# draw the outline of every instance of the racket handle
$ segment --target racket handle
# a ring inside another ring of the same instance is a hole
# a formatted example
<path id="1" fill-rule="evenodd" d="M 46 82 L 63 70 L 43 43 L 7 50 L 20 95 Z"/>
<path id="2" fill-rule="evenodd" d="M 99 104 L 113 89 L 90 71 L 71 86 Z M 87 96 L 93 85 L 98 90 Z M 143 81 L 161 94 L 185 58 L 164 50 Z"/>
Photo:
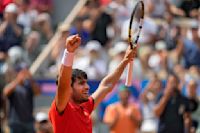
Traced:
<path id="1" fill-rule="evenodd" d="M 129 61 L 128 68 L 128 73 L 127 73 L 125 85 L 129 87 L 130 87 L 132 83 L 132 80 L 133 76 L 132 78 L 133 70 L 133 61 L 131 61 L 130 63 Z"/>

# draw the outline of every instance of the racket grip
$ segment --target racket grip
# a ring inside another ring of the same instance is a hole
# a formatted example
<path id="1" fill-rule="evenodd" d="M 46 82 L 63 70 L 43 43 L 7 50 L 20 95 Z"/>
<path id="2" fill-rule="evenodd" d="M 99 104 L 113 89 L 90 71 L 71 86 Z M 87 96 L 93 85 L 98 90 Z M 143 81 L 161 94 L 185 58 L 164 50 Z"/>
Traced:
<path id="1" fill-rule="evenodd" d="M 132 78 L 133 70 L 133 61 L 131 61 L 130 63 L 129 61 L 128 68 L 128 72 L 126 76 L 126 80 L 125 85 L 129 87 L 130 87 L 132 83 L 132 80 L 133 76 Z"/>

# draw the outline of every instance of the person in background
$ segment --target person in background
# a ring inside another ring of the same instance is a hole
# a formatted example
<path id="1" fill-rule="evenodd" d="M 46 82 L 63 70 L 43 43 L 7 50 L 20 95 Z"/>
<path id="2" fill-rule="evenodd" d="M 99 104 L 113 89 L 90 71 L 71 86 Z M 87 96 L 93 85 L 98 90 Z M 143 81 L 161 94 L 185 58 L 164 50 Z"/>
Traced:
<path id="1" fill-rule="evenodd" d="M 200 99 L 198 99 L 197 92 L 198 83 L 194 80 L 192 79 L 188 82 L 187 87 L 187 94 L 188 98 L 192 99 L 196 99 L 198 103 L 198 107 L 196 111 L 191 113 L 188 113 L 186 116 L 187 120 L 186 118 L 186 124 L 190 124 L 185 126 L 188 126 L 188 129 L 189 133 L 196 133 L 196 132 L 198 133 L 200 130 Z"/>
<path id="2" fill-rule="evenodd" d="M 13 0 L 1 0 L 0 3 L 0 23 L 3 18 L 3 13 L 5 8 L 8 4 L 13 2 Z"/>
<path id="3" fill-rule="evenodd" d="M 23 34 L 23 30 L 22 26 L 18 24 L 16 19 L 17 19 L 18 8 L 16 4 L 12 3 L 7 5 L 4 11 L 4 20 L 1 24 L 0 22 L 0 60 L 5 59 L 6 57 L 7 52 L 10 47 L 15 46 L 21 46 L 22 42 Z"/>
<path id="4" fill-rule="evenodd" d="M 20 0 L 19 5 L 19 14 L 17 18 L 17 22 L 22 25 L 23 25 L 24 29 L 23 27 L 24 36 L 25 34 L 26 36 L 31 32 L 33 24 L 36 19 L 38 15 L 37 11 L 32 9 L 30 9 L 30 0 Z"/>
<path id="5" fill-rule="evenodd" d="M 150 81 L 149 82 L 147 86 L 143 92 L 142 92 L 140 96 L 141 104 L 142 115 L 143 117 L 141 127 L 141 133 L 155 133 L 157 132 L 158 124 L 158 119 L 155 115 L 153 111 L 154 108 L 156 103 L 156 99 L 158 95 L 161 91 L 162 87 L 162 83 L 160 79 L 156 76 L 158 75 L 154 75 L 153 79 Z"/>
<path id="6" fill-rule="evenodd" d="M 38 13 L 51 13 L 51 12 L 53 8 L 53 0 L 31 0 L 31 8 L 36 9 Z"/>
<path id="7" fill-rule="evenodd" d="M 196 20 L 194 20 L 189 23 L 191 23 L 190 26 L 191 37 L 190 39 L 186 38 L 180 38 L 177 45 L 177 51 L 178 57 L 183 56 L 184 63 L 184 67 L 186 68 L 190 68 L 192 65 L 196 65 L 196 66 L 200 67 L 200 59 L 199 61 L 200 53 L 200 36 L 198 34 L 199 26 L 199 22 Z"/>
<path id="8" fill-rule="evenodd" d="M 36 122 L 35 125 L 36 129 L 36 133 L 53 133 L 53 131 L 52 127 L 48 118 L 48 115 L 44 112 L 38 112 L 35 117 Z"/>
<path id="9" fill-rule="evenodd" d="M 1 102 L 0 107 L 0 124 L 1 130 L 0 128 L 0 133 L 4 133 L 4 129 L 5 131 L 4 126 L 7 114 L 7 110 L 5 109 L 7 109 L 6 98 L 3 94 L 3 89 L 6 83 L 5 79 L 5 75 L 2 73 L 0 73 L 0 104 Z"/>
<path id="10" fill-rule="evenodd" d="M 140 130 L 139 129 L 141 122 L 141 116 L 140 111 L 136 104 L 129 102 L 130 93 L 127 87 L 123 85 L 122 85 L 117 89 L 119 89 L 119 93 L 120 101 L 116 103 L 109 105 L 106 109 L 104 117 L 104 123 L 107 124 L 110 130 L 110 133 L 136 133 Z"/>
<path id="11" fill-rule="evenodd" d="M 32 77 L 26 66 L 22 63 L 15 65 L 15 73 L 11 73 L 14 74 L 16 74 L 15 78 L 5 86 L 3 90 L 3 94 L 8 98 L 9 102 L 9 106 L 8 123 L 10 128 L 10 132 L 13 133 L 35 133 L 34 126 L 33 107 L 33 99 L 35 95 L 39 95 L 40 93 L 40 88 Z"/>
<path id="12" fill-rule="evenodd" d="M 169 76 L 167 80 L 166 87 L 163 93 L 159 94 L 157 99 L 157 103 L 154 108 L 154 112 L 155 114 L 159 119 L 158 129 L 158 133 L 184 133 L 185 128 L 184 123 L 184 114 L 186 113 L 195 111 L 197 109 L 198 105 L 197 101 L 194 99 L 189 99 L 185 97 L 181 94 L 181 89 L 179 85 L 179 81 L 178 77 L 175 74 L 171 73 L 173 74 L 169 74 Z"/>

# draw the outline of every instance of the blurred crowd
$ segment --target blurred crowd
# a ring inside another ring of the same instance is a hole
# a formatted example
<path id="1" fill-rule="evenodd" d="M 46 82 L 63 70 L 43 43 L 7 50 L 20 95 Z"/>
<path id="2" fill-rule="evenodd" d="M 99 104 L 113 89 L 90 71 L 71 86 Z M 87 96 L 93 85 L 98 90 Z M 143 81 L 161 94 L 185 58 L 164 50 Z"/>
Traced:
<path id="1" fill-rule="evenodd" d="M 34 116 L 32 116 L 33 108 L 33 98 L 35 94 L 39 94 L 37 83 L 34 82 L 34 78 L 39 79 L 55 79 L 57 75 L 60 62 L 64 49 L 65 40 L 70 35 L 79 34 L 82 39 L 82 43 L 76 54 L 73 67 L 84 70 L 88 75 L 89 80 L 101 80 L 105 75 L 113 70 L 122 59 L 128 46 L 128 29 L 130 14 L 137 0 L 88 0 L 71 25 L 64 23 L 54 25 L 51 14 L 53 10 L 53 4 L 52 0 L 0 0 L 0 79 L 1 103 L 1 123 L 8 114 L 9 125 L 15 130 L 16 126 L 12 120 L 18 120 L 22 119 L 21 125 L 28 129 L 33 128 Z M 134 60 L 133 69 L 133 80 L 149 80 L 148 84 L 140 95 L 139 106 L 133 105 L 126 111 L 119 104 L 108 106 L 105 116 L 104 121 L 110 129 L 115 130 L 117 125 L 126 126 L 131 123 L 117 123 L 120 118 L 125 121 L 129 121 L 124 117 L 132 114 L 138 114 L 136 120 L 138 124 L 134 124 L 133 129 L 146 133 L 153 133 L 162 127 L 163 129 L 172 122 L 177 129 L 177 125 L 181 129 L 185 124 L 184 132 L 200 132 L 200 108 L 194 109 L 189 108 L 192 98 L 199 104 L 200 88 L 200 0 L 144 0 L 145 8 L 145 14 L 143 28 L 139 40 L 139 44 L 137 56 Z M 47 59 L 42 63 L 36 74 L 32 76 L 27 70 L 46 46 L 57 30 L 60 35 Z M 176 80 L 180 94 L 176 94 L 175 98 L 170 100 L 173 90 L 162 88 L 174 88 L 172 86 Z M 23 107 L 27 114 L 27 119 L 19 118 L 18 111 L 23 113 Z M 52 131 L 38 131 L 44 128 L 37 125 L 38 133 L 49 133 Z M 128 94 L 124 93 L 121 96 L 126 105 Z M 49 129 L 48 120 L 45 116 L 46 120 L 38 120 L 40 124 L 44 122 Z M 10 107 L 5 107 L 5 97 L 8 97 Z M 167 98 L 163 100 L 159 93 L 167 93 Z M 30 91 L 25 91 L 21 92 L 19 88 L 29 88 Z M 165 101 L 162 104 L 170 102 L 164 107 L 159 106 L 159 103 Z M 115 119 L 109 115 L 121 116 L 120 112 L 124 118 L 119 117 Z M 126 76 L 126 70 L 120 79 L 124 80 Z M 119 93 L 126 91 L 125 87 L 121 87 Z M 173 80 L 169 78 L 170 73 L 174 73 Z M 176 100 L 176 96 L 183 100 Z M 31 95 L 28 100 L 26 95 Z M 161 81 L 166 81 L 163 85 Z M 170 128 L 174 128 L 172 124 Z M 126 115 L 122 112 L 127 112 Z M 120 110 L 115 112 L 118 108 Z M 173 110 L 169 109 L 177 108 Z M 172 119 L 167 118 L 172 117 Z"/>

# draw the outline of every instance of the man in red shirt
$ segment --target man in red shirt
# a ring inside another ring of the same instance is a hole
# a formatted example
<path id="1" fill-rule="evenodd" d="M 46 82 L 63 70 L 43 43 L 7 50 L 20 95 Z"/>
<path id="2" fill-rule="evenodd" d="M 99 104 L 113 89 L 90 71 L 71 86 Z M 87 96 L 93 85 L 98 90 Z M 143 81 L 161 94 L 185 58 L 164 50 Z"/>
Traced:
<path id="1" fill-rule="evenodd" d="M 87 82 L 87 77 L 86 73 L 81 70 L 77 69 L 72 70 L 73 59 L 74 53 L 81 43 L 81 38 L 77 35 L 73 35 L 68 37 L 66 41 L 64 54 L 62 60 L 62 66 L 61 64 L 57 85 L 58 85 L 56 94 L 55 99 L 52 103 L 49 113 L 49 117 L 54 129 L 54 133 L 92 133 L 92 122 L 90 116 L 91 112 L 96 108 L 103 99 L 113 88 L 118 81 L 126 66 L 134 57 L 136 53 L 136 48 L 132 49 L 128 48 L 125 55 L 123 59 L 116 69 L 111 73 L 106 76 L 101 82 L 99 86 L 95 92 L 89 97 L 89 86 Z"/>

